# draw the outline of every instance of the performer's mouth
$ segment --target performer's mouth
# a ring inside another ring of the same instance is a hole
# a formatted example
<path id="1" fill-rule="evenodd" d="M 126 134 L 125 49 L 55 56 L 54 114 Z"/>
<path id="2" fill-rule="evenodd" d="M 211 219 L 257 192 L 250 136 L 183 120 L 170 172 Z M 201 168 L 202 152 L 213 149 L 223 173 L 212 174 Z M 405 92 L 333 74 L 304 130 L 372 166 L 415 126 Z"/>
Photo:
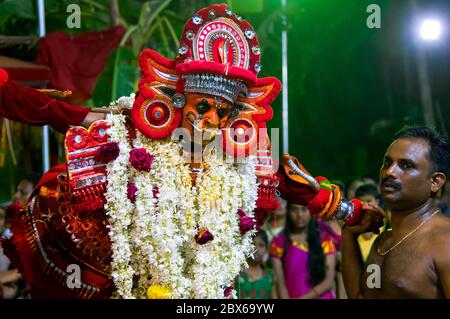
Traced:
<path id="1" fill-rule="evenodd" d="M 186 118 L 187 121 L 194 129 L 195 130 L 198 132 L 202 132 L 202 130 L 196 126 L 194 122 L 191 120 Z"/>
<path id="2" fill-rule="evenodd" d="M 217 129 L 215 128 L 203 128 L 202 130 L 202 125 L 198 126 L 191 120 L 186 118 L 187 122 L 193 127 L 194 131 L 201 134 L 201 144 L 205 145 L 204 144 L 214 140 L 217 133 Z M 195 139 L 193 143 L 196 143 Z"/>

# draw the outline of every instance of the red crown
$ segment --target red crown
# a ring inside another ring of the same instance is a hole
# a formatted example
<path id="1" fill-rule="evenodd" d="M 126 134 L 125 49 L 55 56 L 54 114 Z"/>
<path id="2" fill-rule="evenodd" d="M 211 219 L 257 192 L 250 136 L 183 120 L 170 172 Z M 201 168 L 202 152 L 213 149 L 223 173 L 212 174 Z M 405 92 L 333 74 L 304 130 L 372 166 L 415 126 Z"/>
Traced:
<path id="1" fill-rule="evenodd" d="M 253 27 L 246 21 L 237 16 L 224 4 L 214 4 L 195 13 L 185 25 L 180 42 L 179 55 L 176 59 L 170 60 L 149 49 L 144 50 L 140 55 L 139 60 L 142 76 L 139 85 L 139 91 L 132 110 L 133 121 L 138 129 L 149 138 L 156 139 L 166 138 L 180 124 L 184 94 L 195 93 L 219 97 L 240 106 L 239 116 L 229 123 L 226 129 L 232 129 L 237 132 L 244 131 L 251 133 L 245 143 L 235 143 L 233 137 L 225 131 L 225 143 L 231 145 L 225 149 L 229 154 L 235 156 L 249 155 L 256 146 L 258 128 L 266 127 L 266 122 L 272 118 L 272 110 L 270 104 L 281 90 L 281 83 L 274 77 L 258 78 L 257 75 L 261 68 L 259 42 Z"/>
<path id="2" fill-rule="evenodd" d="M 257 75 L 261 68 L 260 59 L 260 49 L 258 39 L 254 30 L 251 24 L 234 14 L 225 4 L 214 4 L 197 12 L 185 25 L 180 42 L 179 55 L 176 60 L 177 62 L 177 70 L 182 74 L 203 73 L 218 74 L 229 78 L 242 80 L 248 84 L 254 84 Z"/>

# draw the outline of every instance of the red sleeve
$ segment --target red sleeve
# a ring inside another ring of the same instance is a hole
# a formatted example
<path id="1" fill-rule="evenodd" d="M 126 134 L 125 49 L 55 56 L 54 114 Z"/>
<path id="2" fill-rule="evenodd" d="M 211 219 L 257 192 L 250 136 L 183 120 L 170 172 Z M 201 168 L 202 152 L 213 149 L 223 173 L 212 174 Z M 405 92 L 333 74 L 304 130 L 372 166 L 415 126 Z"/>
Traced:
<path id="1" fill-rule="evenodd" d="M 22 122 L 27 124 L 40 126 L 49 125 L 59 132 L 64 133 L 70 125 L 80 125 L 88 113 L 89 108 L 69 104 L 50 97 L 36 90 L 24 86 L 14 81 L 8 79 L 8 75 L 4 70 L 0 68 L 0 115 L 11 120 Z"/>

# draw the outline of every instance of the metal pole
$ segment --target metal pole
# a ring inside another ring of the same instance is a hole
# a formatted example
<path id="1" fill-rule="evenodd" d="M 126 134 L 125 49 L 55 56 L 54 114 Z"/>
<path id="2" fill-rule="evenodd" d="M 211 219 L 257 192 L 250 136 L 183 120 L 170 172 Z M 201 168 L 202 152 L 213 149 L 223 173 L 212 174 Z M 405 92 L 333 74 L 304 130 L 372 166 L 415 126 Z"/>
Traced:
<path id="1" fill-rule="evenodd" d="M 281 0 L 282 10 L 282 24 L 283 28 L 282 33 L 282 84 L 283 88 L 282 93 L 282 114 L 283 136 L 283 153 L 289 153 L 289 141 L 288 118 L 288 72 L 287 39 L 287 18 L 285 13 L 286 5 L 286 0 Z"/>
<path id="2" fill-rule="evenodd" d="M 427 127 L 436 128 L 435 124 L 436 124 L 434 115 L 432 94 L 431 85 L 429 78 L 427 61 L 425 52 L 422 46 L 420 44 L 416 46 L 415 54 L 418 74 L 419 76 L 419 81 L 421 101 L 423 111 L 424 123 Z M 418 17 L 419 8 L 417 0 L 410 0 L 410 4 L 412 8 L 413 13 Z"/>
<path id="3" fill-rule="evenodd" d="M 43 168 L 43 172 L 49 171 L 50 166 L 50 160 L 49 137 L 49 129 L 48 125 L 42 127 L 42 154 Z M 44 37 L 46 32 L 45 27 L 45 4 L 44 0 L 38 0 L 38 10 L 39 32 L 39 36 L 40 38 Z"/>
<path id="4" fill-rule="evenodd" d="M 436 124 L 434 116 L 433 108 L 433 104 L 430 80 L 429 79 L 427 63 L 425 55 L 423 48 L 419 47 L 416 52 L 417 65 L 419 76 L 419 81 L 421 97 L 421 102 L 423 110 L 424 121 L 425 125 L 431 128 L 436 128 Z"/>

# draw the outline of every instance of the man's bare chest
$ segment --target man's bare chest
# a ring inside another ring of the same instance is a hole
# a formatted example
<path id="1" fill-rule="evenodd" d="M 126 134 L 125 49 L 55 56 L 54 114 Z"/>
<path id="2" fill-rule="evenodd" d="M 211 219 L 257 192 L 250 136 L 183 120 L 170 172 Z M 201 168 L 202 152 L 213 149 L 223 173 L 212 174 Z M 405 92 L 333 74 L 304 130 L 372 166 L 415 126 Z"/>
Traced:
<path id="1" fill-rule="evenodd" d="M 374 246 L 365 266 L 365 271 L 362 278 L 361 286 L 364 296 L 368 298 L 435 298 L 437 293 L 437 279 L 430 252 L 418 239 L 403 243 L 388 253 L 383 255 L 390 246 L 388 245 L 382 245 L 378 248 L 378 241 L 375 242 Z"/>

